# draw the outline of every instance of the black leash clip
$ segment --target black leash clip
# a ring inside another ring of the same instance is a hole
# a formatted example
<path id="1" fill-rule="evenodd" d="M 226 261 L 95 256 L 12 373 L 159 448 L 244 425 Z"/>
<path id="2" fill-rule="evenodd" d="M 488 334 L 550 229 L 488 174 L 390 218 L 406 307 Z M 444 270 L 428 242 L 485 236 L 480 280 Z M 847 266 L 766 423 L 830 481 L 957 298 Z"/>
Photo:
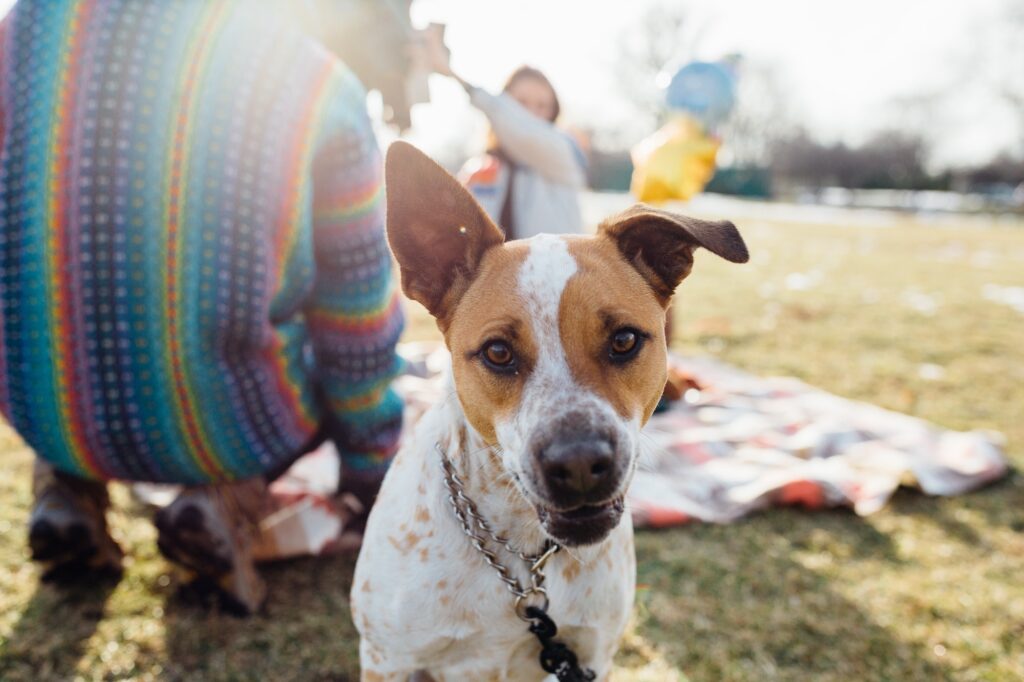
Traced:
<path id="1" fill-rule="evenodd" d="M 567 645 L 554 639 L 557 634 L 557 626 L 544 609 L 534 606 L 528 606 L 525 610 L 526 615 L 531 621 L 529 628 L 530 632 L 534 634 L 542 645 L 539 661 L 544 671 L 555 675 L 560 682 L 591 682 L 596 679 L 596 673 L 592 670 L 580 667 L 577 656 Z"/>

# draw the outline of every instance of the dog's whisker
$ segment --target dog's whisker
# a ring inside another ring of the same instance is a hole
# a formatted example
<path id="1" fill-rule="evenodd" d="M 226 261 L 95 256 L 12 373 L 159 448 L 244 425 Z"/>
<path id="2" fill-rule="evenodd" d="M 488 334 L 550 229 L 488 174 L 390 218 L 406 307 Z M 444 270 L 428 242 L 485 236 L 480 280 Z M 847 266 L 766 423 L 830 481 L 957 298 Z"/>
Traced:
<path id="1" fill-rule="evenodd" d="M 516 478 L 515 475 L 508 471 L 504 471 L 496 477 L 495 481 L 501 483 L 510 482 L 514 482 Z"/>
<path id="2" fill-rule="evenodd" d="M 478 448 L 467 449 L 462 453 L 468 456 L 472 456 L 488 451 L 491 447 L 486 445 Z"/>
<path id="3" fill-rule="evenodd" d="M 583 563 L 582 557 L 574 548 L 562 546 L 562 551 L 566 552 L 568 555 L 578 563 Z"/>
<path id="4" fill-rule="evenodd" d="M 661 444 L 650 435 L 640 430 L 640 438 L 643 446 L 639 450 L 635 465 L 649 465 L 658 459 L 671 456 L 671 451 L 665 446 Z"/>

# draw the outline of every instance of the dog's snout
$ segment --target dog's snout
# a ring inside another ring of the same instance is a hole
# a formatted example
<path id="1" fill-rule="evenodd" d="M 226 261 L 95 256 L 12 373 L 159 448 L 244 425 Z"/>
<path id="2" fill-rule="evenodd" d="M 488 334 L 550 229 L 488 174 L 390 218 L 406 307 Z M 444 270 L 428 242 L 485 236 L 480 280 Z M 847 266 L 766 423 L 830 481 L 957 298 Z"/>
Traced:
<path id="1" fill-rule="evenodd" d="M 609 439 L 594 436 L 569 440 L 558 440 L 549 444 L 538 453 L 541 472 L 550 493 L 556 502 L 568 506 L 598 501 L 610 494 L 617 482 L 614 445 Z"/>

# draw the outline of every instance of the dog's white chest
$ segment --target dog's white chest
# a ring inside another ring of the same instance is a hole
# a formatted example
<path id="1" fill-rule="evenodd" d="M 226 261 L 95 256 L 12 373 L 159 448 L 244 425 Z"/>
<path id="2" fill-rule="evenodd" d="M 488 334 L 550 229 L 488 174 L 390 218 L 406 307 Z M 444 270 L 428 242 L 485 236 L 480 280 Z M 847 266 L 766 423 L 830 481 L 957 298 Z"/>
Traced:
<path id="1" fill-rule="evenodd" d="M 394 575 L 395 585 L 372 586 L 365 595 L 359 594 L 359 579 L 374 581 L 365 576 L 397 573 L 388 569 L 359 571 L 353 599 L 359 614 L 372 613 L 370 620 L 359 625 L 367 647 L 387 651 L 388 670 L 424 669 L 451 679 L 543 680 L 544 674 L 538 663 L 540 643 L 513 611 L 513 597 L 476 550 L 452 547 L 456 542 L 468 546 L 468 539 L 456 536 L 447 542 L 429 543 L 429 551 L 439 550 L 445 545 L 454 550 L 449 560 Z M 585 564 L 564 555 L 550 562 L 545 583 L 550 597 L 549 613 L 559 628 L 559 640 L 571 646 L 584 664 L 598 667 L 610 660 L 627 621 L 632 606 L 635 574 L 630 526 L 626 523 L 608 542 L 620 551 L 609 551 Z M 399 558 L 386 550 L 371 560 L 395 561 Z"/>
<path id="2" fill-rule="evenodd" d="M 451 512 L 433 448 L 406 448 L 392 467 L 368 525 L 353 584 L 352 597 L 353 618 L 362 636 L 361 658 L 380 673 L 425 669 L 450 679 L 539 680 L 545 678 L 537 659 L 541 645 L 513 611 L 513 596 L 470 541 Z M 545 570 L 545 586 L 550 598 L 550 614 L 559 627 L 559 638 L 572 646 L 584 664 L 607 667 L 628 619 L 633 601 L 635 574 L 632 529 L 627 518 L 602 544 L 575 553 L 579 560 L 564 549 L 550 559 Z M 525 562 L 502 552 L 502 559 L 521 583 L 528 584 Z"/>

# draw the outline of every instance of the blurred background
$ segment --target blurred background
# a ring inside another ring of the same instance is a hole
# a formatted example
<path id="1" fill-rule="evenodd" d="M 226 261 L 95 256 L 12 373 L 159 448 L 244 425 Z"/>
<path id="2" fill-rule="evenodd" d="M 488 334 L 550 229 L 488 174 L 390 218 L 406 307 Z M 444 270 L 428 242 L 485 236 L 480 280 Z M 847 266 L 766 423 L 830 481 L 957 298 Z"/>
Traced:
<path id="1" fill-rule="evenodd" d="M 417 0 L 411 7 L 414 24 L 444 23 L 454 69 L 470 81 L 495 90 L 515 67 L 525 62 L 543 69 L 563 100 L 561 122 L 576 133 L 590 154 L 590 182 L 598 190 L 625 190 L 631 170 L 628 150 L 667 118 L 663 88 L 675 69 L 693 60 L 716 61 L 729 56 L 736 60 L 736 100 L 734 110 L 716 131 L 721 139 L 717 173 L 707 189 L 711 192 L 816 203 L 936 211 L 971 210 L 1021 211 L 1024 196 L 1024 3 L 1010 0 L 821 3 L 808 0 L 693 2 L 638 0 L 625 5 L 611 0 L 551 2 L 483 3 L 455 0 Z M 431 105 L 414 107 L 411 138 L 453 169 L 481 145 L 486 124 L 457 85 L 435 75 L 431 83 Z"/>
<path id="2" fill-rule="evenodd" d="M 726 0 L 679 2 L 657 0 L 378 1 L 408 9 L 415 29 L 443 23 L 454 72 L 494 93 L 521 63 L 544 70 L 561 98 L 561 119 L 588 158 L 589 187 L 581 201 L 586 225 L 633 203 L 634 151 L 686 109 L 669 106 L 673 77 L 691 63 L 720 65 L 729 75 L 731 107 L 706 119 L 691 107 L 713 149 L 706 188 L 671 206 L 686 213 L 736 221 L 751 249 L 751 262 L 741 268 L 702 257 L 675 301 L 674 351 L 713 357 L 760 376 L 789 375 L 836 394 L 912 415 L 951 429 L 1000 432 L 1012 468 L 1024 462 L 1024 0 Z M 617 661 L 617 680 L 1024 680 L 1024 483 L 1016 473 L 980 492 L 942 500 L 904 489 L 880 512 L 861 518 L 846 510 L 775 509 L 727 526 L 698 523 L 637 536 L 639 590 L 634 620 Z M 347 615 L 352 559 L 341 557 L 276 564 L 266 570 L 271 596 L 266 614 L 244 621 L 179 602 L 143 510 L 121 487 L 114 490 L 113 530 L 132 558 L 125 579 L 113 591 L 62 593 L 38 581 L 21 532 L 29 505 L 30 454 L 5 426 L 0 438 L 0 679 L 347 680 L 358 677 L 355 632 Z M 382 145 L 402 134 L 454 172 L 486 146 L 488 123 L 453 79 L 430 75 L 428 102 L 411 106 L 407 122 L 375 91 L 368 99 Z M 406 341 L 440 338 L 431 318 L 411 304 Z M 369 27 L 365 40 L 384 39 Z"/>

